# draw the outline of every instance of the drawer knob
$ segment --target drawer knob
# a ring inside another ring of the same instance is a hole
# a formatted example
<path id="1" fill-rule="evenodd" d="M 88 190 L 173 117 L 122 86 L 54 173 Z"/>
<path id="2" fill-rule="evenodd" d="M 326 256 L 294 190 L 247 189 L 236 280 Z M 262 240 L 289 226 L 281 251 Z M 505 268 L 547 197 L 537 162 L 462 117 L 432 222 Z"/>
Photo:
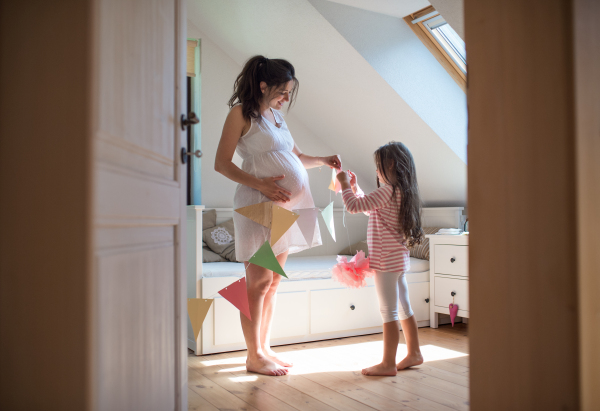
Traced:
<path id="1" fill-rule="evenodd" d="M 451 263 L 453 263 L 457 260 L 453 257 L 450 259 Z"/>
<path id="2" fill-rule="evenodd" d="M 456 294 L 456 292 L 452 291 L 451 293 L 451 297 L 452 295 L 454 297 Z"/>
<path id="3" fill-rule="evenodd" d="M 427 303 L 429 303 L 430 299 L 428 298 L 426 298 L 425 301 Z"/>
<path id="4" fill-rule="evenodd" d="M 355 310 L 356 306 L 355 308 L 355 305 L 351 305 L 350 308 L 351 310 Z"/>

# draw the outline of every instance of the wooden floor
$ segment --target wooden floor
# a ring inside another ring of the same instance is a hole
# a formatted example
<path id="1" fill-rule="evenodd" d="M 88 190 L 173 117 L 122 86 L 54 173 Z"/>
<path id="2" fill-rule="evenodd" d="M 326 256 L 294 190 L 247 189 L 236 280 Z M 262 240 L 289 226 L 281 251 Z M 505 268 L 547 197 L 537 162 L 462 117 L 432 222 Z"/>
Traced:
<path id="1" fill-rule="evenodd" d="M 442 325 L 438 329 L 424 328 L 419 329 L 420 344 L 426 362 L 421 366 L 399 372 L 396 377 L 367 377 L 360 374 L 360 369 L 380 362 L 382 354 L 382 334 L 378 334 L 277 347 L 273 349 L 295 363 L 286 377 L 268 377 L 245 372 L 245 351 L 202 356 L 188 355 L 189 383 L 189 410 L 215 411 L 220 410 L 268 411 L 307 410 L 469 410 L 469 384 L 468 329 L 466 324 L 457 324 L 453 329 L 450 325 Z M 398 360 L 406 353 L 402 337 L 398 352 Z"/>

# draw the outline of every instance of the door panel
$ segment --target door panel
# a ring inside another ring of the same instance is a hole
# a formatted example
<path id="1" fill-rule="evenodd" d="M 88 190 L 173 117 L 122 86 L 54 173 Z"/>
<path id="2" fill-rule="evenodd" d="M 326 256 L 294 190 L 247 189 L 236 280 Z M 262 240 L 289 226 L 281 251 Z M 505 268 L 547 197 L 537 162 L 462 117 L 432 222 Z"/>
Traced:
<path id="1" fill-rule="evenodd" d="M 174 266 L 174 247 L 172 243 L 164 246 L 122 247 L 99 253 L 97 261 L 98 286 L 100 291 L 98 303 L 101 309 L 98 318 L 98 375 L 100 376 L 98 390 L 99 410 L 139 409 L 148 410 L 172 410 L 175 403 L 175 363 Z"/>
<path id="2" fill-rule="evenodd" d="M 185 218 L 185 180 L 178 155 L 182 142 L 178 118 L 182 110 L 182 91 L 184 87 L 185 29 L 182 25 L 184 13 L 182 0 L 96 0 L 95 5 L 95 37 L 94 62 L 95 106 L 93 114 L 95 159 L 94 176 L 95 258 L 94 275 L 95 296 L 93 337 L 95 346 L 94 387 L 95 408 L 101 410 L 180 410 L 187 407 L 185 394 L 186 344 L 185 282 L 181 245 Z"/>
<path id="3" fill-rule="evenodd" d="M 173 91 L 176 67 L 175 18 L 176 9 L 174 0 L 159 0 L 149 3 L 144 0 L 134 0 L 120 1 L 100 0 L 98 3 L 100 20 L 99 24 L 100 34 L 98 75 L 99 85 L 98 93 L 99 100 L 98 131 L 102 132 L 101 137 L 127 150 L 147 154 L 156 161 L 173 162 L 173 149 L 176 129 L 172 128 L 175 116 L 175 95 Z"/>

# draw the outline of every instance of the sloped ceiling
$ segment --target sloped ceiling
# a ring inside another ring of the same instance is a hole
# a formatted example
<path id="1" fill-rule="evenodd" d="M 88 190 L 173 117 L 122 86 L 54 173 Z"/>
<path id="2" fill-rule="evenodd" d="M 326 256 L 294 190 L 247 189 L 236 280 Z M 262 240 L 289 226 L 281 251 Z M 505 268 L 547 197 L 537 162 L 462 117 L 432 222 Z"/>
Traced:
<path id="1" fill-rule="evenodd" d="M 327 0 L 329 1 L 366 10 L 399 18 L 402 18 L 421 9 L 431 5 L 428 0 Z"/>
<path id="2" fill-rule="evenodd" d="M 427 206 L 466 205 L 466 165 L 431 129 L 307 0 L 222 0 L 189 0 L 187 17 L 240 66 L 251 56 L 261 54 L 271 58 L 286 58 L 294 64 L 300 83 L 299 97 L 292 112 L 313 133 L 341 154 L 344 165 L 352 167 L 358 174 L 363 186 L 370 190 L 374 188 L 374 166 L 372 154 L 379 146 L 393 140 L 404 142 L 412 152 L 416 162 L 422 197 Z"/>
<path id="3" fill-rule="evenodd" d="M 430 0 L 432 5 L 445 19 L 463 40 L 465 39 L 464 32 L 464 0 Z"/>
<path id="4" fill-rule="evenodd" d="M 395 17 L 402 18 L 421 9 L 431 5 L 439 12 L 459 35 L 464 41 L 464 0 L 328 0 L 328 1 Z"/>

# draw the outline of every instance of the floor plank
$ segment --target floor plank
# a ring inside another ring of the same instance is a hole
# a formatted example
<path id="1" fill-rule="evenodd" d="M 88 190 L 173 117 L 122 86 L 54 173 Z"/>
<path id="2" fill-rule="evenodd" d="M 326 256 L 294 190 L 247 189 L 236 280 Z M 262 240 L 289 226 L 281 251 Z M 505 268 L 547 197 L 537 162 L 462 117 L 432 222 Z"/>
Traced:
<path id="1" fill-rule="evenodd" d="M 435 390 L 428 386 L 412 380 L 382 377 L 366 377 L 356 370 L 354 372 L 336 373 L 336 376 L 349 381 L 364 388 L 390 398 L 401 401 L 408 406 L 417 410 L 468 410 L 468 405 L 463 398 Z"/>
<path id="2" fill-rule="evenodd" d="M 395 408 L 400 410 L 403 405 L 396 403 L 390 402 L 383 404 L 376 399 L 368 398 L 368 396 L 354 395 L 348 395 L 348 391 L 358 388 L 350 383 L 343 387 L 333 387 L 325 374 L 319 373 L 320 374 L 295 375 L 288 376 L 283 382 L 303 392 L 307 392 L 313 397 L 340 411 L 370 411 Z M 317 375 L 322 378 L 315 378 Z M 382 408 L 383 405 L 388 408 Z"/>
<path id="3" fill-rule="evenodd" d="M 194 371 L 190 371 L 188 378 L 188 382 L 189 386 L 192 390 L 218 409 L 223 409 L 241 411 L 258 411 L 257 409 L 229 392 L 202 375 Z"/>
<path id="4" fill-rule="evenodd" d="M 242 377 L 231 376 L 231 373 L 214 372 L 207 374 L 203 374 L 204 376 L 242 400 L 258 409 L 263 410 L 292 411 L 298 410 L 292 407 L 261 389 L 254 386 Z"/>
<path id="5" fill-rule="evenodd" d="M 188 388 L 188 411 L 219 411 L 219 409 L 207 401 L 201 396 L 193 390 Z"/>
<path id="6" fill-rule="evenodd" d="M 245 351 L 199 356 L 191 354 L 188 358 L 189 380 L 189 410 L 292 411 L 328 411 L 421 410 L 430 411 L 469 410 L 469 381 L 468 326 L 464 324 L 456 324 L 454 328 L 448 325 L 441 326 L 437 329 L 423 328 L 418 330 L 425 361 L 423 365 L 399 372 L 396 377 L 368 377 L 361 374 L 360 369 L 380 362 L 383 348 L 382 334 L 376 334 L 275 347 L 274 350 L 295 363 L 286 377 L 269 377 L 245 372 Z M 406 354 L 406 347 L 402 332 L 398 353 L 398 361 Z"/>

